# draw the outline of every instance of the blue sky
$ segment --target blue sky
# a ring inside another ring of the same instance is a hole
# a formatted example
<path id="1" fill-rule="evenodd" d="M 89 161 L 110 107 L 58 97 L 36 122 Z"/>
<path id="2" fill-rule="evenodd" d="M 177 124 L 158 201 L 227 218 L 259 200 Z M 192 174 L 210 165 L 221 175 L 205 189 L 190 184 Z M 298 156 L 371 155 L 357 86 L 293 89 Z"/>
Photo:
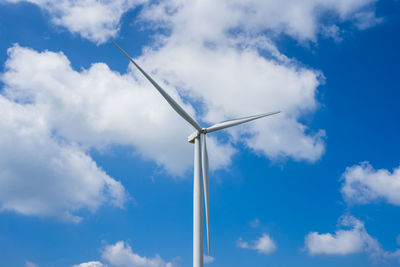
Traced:
<path id="1" fill-rule="evenodd" d="M 133 57 L 192 115 L 204 126 L 228 119 L 282 109 L 281 114 L 210 135 L 208 140 L 211 169 L 210 179 L 211 251 L 206 266 L 400 266 L 400 177 L 398 132 L 400 108 L 398 102 L 400 1 L 353 0 L 341 1 L 202 1 L 149 1 L 143 0 L 91 1 L 8 0 L 0 2 L 0 237 L 0 266 L 111 266 L 192 266 L 192 145 L 185 139 L 193 130 L 168 105 L 112 44 L 113 39 Z"/>

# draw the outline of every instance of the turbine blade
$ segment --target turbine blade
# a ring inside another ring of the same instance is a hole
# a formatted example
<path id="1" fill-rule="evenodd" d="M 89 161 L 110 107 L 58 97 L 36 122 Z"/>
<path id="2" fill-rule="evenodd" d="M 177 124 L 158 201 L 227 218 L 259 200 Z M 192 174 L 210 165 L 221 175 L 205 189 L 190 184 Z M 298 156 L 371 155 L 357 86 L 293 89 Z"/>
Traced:
<path id="1" fill-rule="evenodd" d="M 206 135 L 202 133 L 200 136 L 201 146 L 201 154 L 202 158 L 201 159 L 202 164 L 203 184 L 204 192 L 205 210 L 206 218 L 207 236 L 208 254 L 210 254 L 210 239 L 209 218 L 209 167 L 207 150 L 206 141 Z"/>
<path id="2" fill-rule="evenodd" d="M 115 46 L 133 63 L 136 67 L 150 82 L 166 100 L 177 113 L 188 122 L 195 128 L 200 131 L 201 131 L 201 127 L 181 106 L 180 107 L 176 101 L 163 89 L 132 59 L 128 54 L 113 41 L 112 41 Z"/>
<path id="3" fill-rule="evenodd" d="M 277 112 L 273 112 L 256 115 L 242 118 L 225 121 L 218 123 L 206 129 L 207 134 L 208 133 L 216 131 L 230 127 L 238 125 L 244 123 L 254 120 L 264 117 L 274 115 L 280 113 L 280 111 L 275 111 Z"/>

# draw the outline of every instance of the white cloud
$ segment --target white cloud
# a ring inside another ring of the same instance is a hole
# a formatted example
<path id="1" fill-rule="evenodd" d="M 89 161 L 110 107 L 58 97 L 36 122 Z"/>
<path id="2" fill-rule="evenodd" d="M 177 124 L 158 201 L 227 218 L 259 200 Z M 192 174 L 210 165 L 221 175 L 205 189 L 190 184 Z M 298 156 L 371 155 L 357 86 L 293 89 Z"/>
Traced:
<path id="1" fill-rule="evenodd" d="M 138 60 L 188 112 L 201 121 L 209 123 L 274 110 L 284 110 L 281 114 L 229 130 L 227 142 L 221 144 L 210 136 L 209 141 L 211 168 L 216 169 L 229 166 L 235 145 L 242 143 L 254 151 L 273 159 L 289 158 L 314 162 L 319 159 L 325 150 L 323 130 L 311 130 L 300 121 L 317 110 L 316 89 L 324 79 L 321 73 L 303 66 L 281 54 L 272 42 L 270 33 L 286 33 L 300 40 L 314 40 L 323 26 L 319 21 L 319 14 L 330 11 L 338 15 L 340 21 L 351 20 L 361 12 L 371 12 L 374 0 L 324 1 L 309 0 L 300 5 L 295 1 L 287 1 L 284 5 L 274 1 L 263 2 L 193 1 L 163 1 L 144 8 L 141 17 L 145 23 L 160 22 L 171 30 L 168 36 L 157 35 L 155 46 L 147 48 Z M 3 175 L 8 193 L 1 196 L 2 209 L 13 210 L 23 214 L 61 215 L 72 220 L 80 220 L 73 212 L 83 208 L 95 210 L 107 199 L 113 199 L 115 205 L 120 206 L 125 196 L 122 186 L 102 171 L 85 152 L 89 149 L 104 149 L 113 144 L 130 146 L 145 159 L 152 160 L 171 174 L 182 175 L 192 164 L 192 146 L 184 141 L 192 130 L 168 105 L 149 83 L 135 71 L 121 74 L 111 71 L 105 63 L 95 63 L 88 69 L 73 71 L 66 56 L 61 53 L 39 52 L 15 45 L 8 52 L 9 56 L 1 79 L 4 84 L 4 114 L 20 109 L 36 115 L 22 123 L 33 129 L 22 142 L 11 139 L 19 145 L 17 153 L 27 155 L 11 161 L 4 155 L 13 152 L 5 140 L 13 134 L 3 134 L 3 156 L 7 162 L 7 176 Z M 113 1 L 67 1 L 29 0 L 49 12 L 53 23 L 67 27 L 70 31 L 100 43 L 117 34 L 120 17 L 127 10 L 142 2 L 125 0 Z M 55 184 L 54 180 L 72 181 L 83 175 L 90 178 L 70 183 L 65 193 L 76 186 L 84 192 L 67 197 L 57 194 L 58 187 L 39 188 L 39 181 Z M 35 198 L 25 192 L 26 172 L 32 177 L 29 181 L 40 197 Z M 6 133 L 18 130 L 21 126 L 12 121 L 11 125 L 5 125 Z M 82 184 L 96 184 L 87 191 Z M 376 17 L 358 15 L 368 21 Z M 196 113 L 190 102 L 198 104 Z M 185 97 L 186 103 L 179 96 L 178 92 Z M 57 163 L 47 164 L 51 158 Z M 47 201 L 55 196 L 58 201 Z M 20 177 L 11 180 L 4 177 Z M 46 143 L 35 142 L 36 138 Z"/>
<path id="2" fill-rule="evenodd" d="M 212 263 L 215 261 L 215 258 L 209 255 L 204 255 L 204 262 L 205 264 Z"/>
<path id="3" fill-rule="evenodd" d="M 329 233 L 321 234 L 314 232 L 310 232 L 305 238 L 305 248 L 310 255 L 339 255 L 341 256 L 358 253 L 367 253 L 375 263 L 385 263 L 386 266 L 392 260 L 400 261 L 400 248 L 392 252 L 382 249 L 381 244 L 367 232 L 363 222 L 349 215 L 345 215 L 340 218 L 339 223 L 342 229 L 337 230 L 334 234 Z"/>
<path id="4" fill-rule="evenodd" d="M 310 255 L 344 255 L 365 252 L 369 253 L 373 256 L 380 256 L 383 252 L 379 243 L 379 242 L 368 234 L 365 228 L 364 223 L 351 216 L 343 216 L 340 220 L 340 225 L 349 228 L 345 230 L 343 229 L 338 230 L 333 234 L 328 233 L 324 234 L 320 234 L 316 232 L 310 232 L 305 238 L 305 246 Z"/>
<path id="5" fill-rule="evenodd" d="M 354 17 L 355 25 L 361 30 L 363 30 L 369 28 L 378 24 L 382 22 L 383 20 L 383 18 L 377 18 L 374 11 L 363 11 L 363 12 L 356 13 Z"/>
<path id="6" fill-rule="evenodd" d="M 105 265 L 102 263 L 98 261 L 90 261 L 92 262 L 82 263 L 78 265 L 74 265 L 73 267 L 107 267 L 107 265 Z"/>
<path id="7" fill-rule="evenodd" d="M 171 29 L 171 35 L 160 37 L 155 49 L 149 47 L 139 60 L 167 89 L 182 104 L 175 88 L 190 101 L 197 101 L 202 105 L 197 117 L 208 123 L 273 110 L 284 110 L 282 114 L 230 130 L 229 143 L 217 145 L 215 140 L 209 138 L 211 165 L 214 169 L 229 166 L 231 158 L 235 151 L 231 145 L 242 142 L 255 151 L 273 159 L 291 158 L 313 162 L 319 159 L 325 150 L 323 130 L 310 130 L 299 119 L 317 110 L 316 91 L 323 78 L 320 72 L 302 66 L 282 55 L 266 36 L 252 34 L 269 29 L 311 39 L 318 32 L 307 28 L 293 29 L 301 24 L 291 14 L 297 9 L 303 20 L 315 21 L 319 8 L 335 11 L 341 19 L 347 19 L 375 1 L 331 1 L 327 3 L 313 0 L 300 5 L 294 1 L 289 1 L 285 4 L 252 2 L 196 1 L 163 1 L 143 8 L 142 21 L 161 22 Z M 47 119 L 58 135 L 86 147 L 98 147 L 110 144 L 133 145 L 144 158 L 153 160 L 173 174 L 181 174 L 192 165 L 191 159 L 192 147 L 182 141 L 192 130 L 170 108 L 142 77 L 137 77 L 137 72 L 121 75 L 109 70 L 105 64 L 97 63 L 80 72 L 74 71 L 64 55 L 47 52 L 39 53 L 32 50 L 15 47 L 10 50 L 4 81 L 9 88 L 8 97 L 16 102 L 26 98 L 43 108 Z M 104 35 L 102 27 L 114 29 L 122 13 L 141 1 L 63 1 L 56 5 L 46 0 L 30 1 L 54 13 L 53 21 L 100 43 L 117 33 L 113 30 Z M 103 14 L 100 9 L 113 14 L 88 16 L 93 23 L 84 23 L 74 17 L 87 10 L 88 14 Z M 34 71 L 20 62 L 23 54 L 25 62 L 40 62 Z M 240 27 L 240 34 L 232 35 L 228 30 Z M 186 102 L 185 108 L 193 115 L 194 109 Z M 265 58 L 258 49 L 262 49 L 271 57 Z M 94 37 L 94 33 L 101 33 L 103 37 Z M 88 28 L 81 29 L 82 25 L 93 25 Z M 172 149 L 181 153 L 171 153 Z M 273 22 L 280 19 L 285 21 Z"/>
<path id="8" fill-rule="evenodd" d="M 153 160 L 171 173 L 180 175 L 192 165 L 193 146 L 187 142 L 187 137 L 193 130 L 183 119 L 179 117 L 148 82 L 129 74 L 122 75 L 112 71 L 104 63 L 95 63 L 89 69 L 78 72 L 72 69 L 68 60 L 62 53 L 54 53 L 47 51 L 40 53 L 30 49 L 15 46 L 9 50 L 9 57 L 2 80 L 6 84 L 5 93 L 9 99 L 15 101 L 32 103 L 57 136 L 73 141 L 84 147 L 102 149 L 112 144 L 126 145 L 135 147 L 136 151 L 145 158 Z M 217 143 L 212 137 L 208 139 L 212 168 L 222 168 L 230 164 L 230 158 L 234 151 L 230 144 Z M 166 90 L 190 113 L 194 114 L 193 108 L 188 104 L 184 104 L 174 89 L 170 86 L 165 85 Z M 36 65 L 34 69 L 30 68 L 32 64 Z"/>
<path id="9" fill-rule="evenodd" d="M 262 236 L 257 239 L 253 241 L 248 242 L 242 241 L 241 237 L 237 242 L 237 246 L 241 248 L 243 248 L 255 250 L 263 254 L 270 254 L 274 252 L 277 248 L 275 242 L 271 239 L 269 235 L 263 232 Z"/>
<path id="10" fill-rule="evenodd" d="M 319 34 L 340 40 L 340 23 L 344 21 L 353 21 L 358 24 L 361 12 L 370 12 L 371 17 L 364 16 L 364 22 L 375 20 L 374 7 L 375 0 L 355 0 L 347 1 L 325 0 L 291 1 L 192 1 L 170 0 L 157 2 L 142 10 L 141 20 L 155 27 L 167 28 L 168 35 L 158 35 L 156 47 L 148 47 L 141 57 L 146 67 L 175 86 L 189 98 L 202 103 L 202 119 L 208 123 L 273 110 L 284 110 L 282 114 L 229 130 L 233 143 L 242 142 L 255 151 L 272 159 L 284 159 L 288 157 L 298 160 L 313 162 L 319 159 L 325 150 L 323 130 L 309 130 L 307 126 L 300 122 L 303 117 L 312 114 L 319 107 L 316 100 L 317 88 L 325 78 L 320 72 L 303 66 L 281 54 L 272 41 L 277 34 L 285 33 L 301 41 L 316 40 Z M 331 24 L 326 24 L 322 18 L 327 13 L 334 14 Z"/>
<path id="11" fill-rule="evenodd" d="M 274 110 L 283 110 L 282 114 L 229 130 L 232 143 L 242 142 L 255 151 L 272 159 L 284 159 L 288 157 L 298 160 L 313 162 L 319 159 L 325 150 L 323 130 L 309 130 L 307 126 L 300 122 L 301 118 L 314 112 L 319 107 L 316 100 L 317 88 L 324 79 L 323 75 L 318 71 L 307 68 L 279 53 L 272 40 L 275 34 L 285 33 L 299 40 L 315 40 L 320 32 L 326 36 L 332 36 L 336 39 L 340 38 L 340 28 L 335 24 L 324 24 L 320 18 L 327 12 L 337 14 L 336 22 L 355 19 L 356 15 L 367 10 L 372 14 L 375 0 L 329 1 L 312 0 L 306 1 L 189 1 L 172 0 L 158 2 L 142 10 L 141 20 L 155 26 L 169 29 L 168 35 L 158 35 L 156 47 L 148 47 L 140 58 L 145 66 L 176 87 L 189 98 L 202 104 L 202 119 L 209 123 Z"/>
<path id="12" fill-rule="evenodd" d="M 328 13 L 334 18 L 336 22 L 350 21 L 367 27 L 377 23 L 373 4 L 378 0 L 308 0 L 299 2 L 295 0 L 277 0 L 263 1 L 251 0 L 199 1 L 166 0 L 158 2 L 143 12 L 143 17 L 163 27 L 172 26 L 181 37 L 187 36 L 191 39 L 214 40 L 229 32 L 246 32 L 252 34 L 268 31 L 274 34 L 285 33 L 299 40 L 316 40 L 317 35 L 325 28 L 335 24 L 329 24 L 321 18 Z"/>
<path id="13" fill-rule="evenodd" d="M 101 257 L 107 264 L 103 263 L 99 261 L 93 261 L 79 264 L 72 267 L 137 267 L 174 267 L 173 263 L 164 261 L 157 253 L 153 258 L 145 257 L 133 252 L 131 247 L 123 241 L 118 241 L 113 245 L 109 245 L 105 247 L 102 251 Z"/>
<path id="14" fill-rule="evenodd" d="M 324 36 L 333 38 L 336 42 L 338 42 L 342 41 L 342 37 L 340 35 L 341 31 L 339 27 L 336 25 L 331 25 L 322 28 L 321 32 Z"/>
<path id="15" fill-rule="evenodd" d="M 112 266 L 119 267 L 173 267 L 172 263 L 166 262 L 158 255 L 153 258 L 148 258 L 134 253 L 129 245 L 122 241 L 120 241 L 113 245 L 106 246 L 102 254 L 102 258 L 106 261 Z"/>
<path id="16" fill-rule="evenodd" d="M 295 62 L 283 63 L 278 60 L 264 58 L 255 48 L 237 49 L 236 47 L 223 45 L 211 48 L 202 44 L 182 42 L 177 44 L 172 36 L 165 45 L 155 50 L 147 50 L 141 59 L 146 68 L 152 70 L 160 77 L 178 88 L 188 98 L 201 103 L 203 112 L 202 117 L 203 121 L 212 124 L 223 120 L 235 118 L 282 109 L 283 113 L 230 129 L 231 141 L 235 143 L 243 142 L 250 148 L 273 159 L 281 159 L 290 157 L 296 160 L 303 160 L 314 162 L 319 159 L 324 152 L 324 130 L 311 131 L 303 124 L 299 122 L 300 117 L 315 111 L 318 106 L 316 99 L 316 91 L 322 77 L 319 72 L 298 66 Z"/>
<path id="17" fill-rule="evenodd" d="M 300 2 L 295 0 L 277 1 L 279 0 L 263 1 L 250 0 L 198 1 L 166 0 L 143 8 L 142 17 L 164 25 L 179 25 L 178 29 L 182 36 L 193 38 L 212 38 L 223 32 L 238 30 L 250 33 L 258 33 L 266 30 L 276 34 L 284 33 L 300 40 L 316 40 L 316 35 L 332 25 L 324 23 L 321 17 L 327 13 L 334 14 L 338 23 L 348 20 L 353 21 L 358 28 L 363 29 L 370 27 L 381 21 L 376 17 L 373 4 L 378 0 L 309 0 Z M 25 2 L 35 4 L 49 13 L 52 23 L 66 28 L 72 33 L 77 33 L 86 38 L 97 43 L 102 43 L 117 35 L 122 15 L 130 9 L 147 2 L 146 0 L 116 0 L 112 1 L 104 0 L 85 0 L 81 1 L 67 0 L 56 1 L 44 0 L 5 0 L 10 3 Z"/>
<path id="18" fill-rule="evenodd" d="M 106 42 L 110 38 L 116 36 L 119 30 L 121 17 L 125 12 L 146 1 L 147 0 L 115 0 L 111 1 L 107 0 L 82 0 L 78 1 L 72 0 L 60 0 L 56 1 L 46 0 L 5 0 L 12 3 L 21 2 L 27 2 L 38 5 L 41 8 L 49 13 L 51 20 L 53 24 L 67 28 L 72 33 L 76 33 L 98 44 Z"/>
<path id="19" fill-rule="evenodd" d="M 348 202 L 366 204 L 378 200 L 384 200 L 394 205 L 400 205 L 400 166 L 391 172 L 385 169 L 375 170 L 368 162 L 364 162 L 359 165 L 348 167 L 342 176 L 342 180 L 344 181 L 341 191 L 344 197 Z"/>
<path id="20" fill-rule="evenodd" d="M 56 216 L 66 220 L 79 221 L 81 218 L 72 214 L 81 209 L 88 209 L 94 212 L 102 203 L 109 202 L 121 208 L 126 198 L 126 193 L 120 183 L 110 177 L 99 168 L 94 161 L 75 145 L 53 138 L 51 130 L 40 109 L 30 104 L 20 104 L 12 102 L 0 95 L 0 211 L 9 210 L 26 215 Z"/>
<path id="21" fill-rule="evenodd" d="M 389 259 L 396 260 L 399 264 L 400 262 L 400 249 L 395 250 L 397 251 L 391 252 L 384 252 L 383 255 L 384 258 Z"/>

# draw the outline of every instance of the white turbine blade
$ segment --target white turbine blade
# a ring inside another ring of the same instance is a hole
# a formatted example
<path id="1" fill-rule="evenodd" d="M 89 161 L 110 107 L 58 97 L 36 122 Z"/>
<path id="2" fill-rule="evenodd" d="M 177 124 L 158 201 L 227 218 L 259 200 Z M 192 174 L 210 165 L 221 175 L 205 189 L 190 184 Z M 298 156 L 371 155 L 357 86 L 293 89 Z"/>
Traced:
<path id="1" fill-rule="evenodd" d="M 204 192 L 205 210 L 206 218 L 207 236 L 208 254 L 210 254 L 210 239 L 209 218 L 209 169 L 208 158 L 206 142 L 206 137 L 205 133 L 200 135 L 201 147 L 201 156 L 202 156 L 201 160 L 202 166 L 203 182 Z"/>
<path id="2" fill-rule="evenodd" d="M 208 133 L 216 131 L 230 127 L 238 125 L 244 123 L 254 120 L 264 117 L 269 116 L 280 113 L 280 111 L 276 111 L 276 112 L 265 113 L 263 114 L 246 117 L 232 120 L 224 121 L 216 124 L 206 129 L 207 134 Z"/>
<path id="3" fill-rule="evenodd" d="M 201 132 L 201 128 L 197 122 L 180 106 L 175 101 L 172 97 L 153 80 L 136 62 L 121 48 L 113 41 L 114 45 L 134 64 L 137 68 L 152 84 L 166 100 L 178 114 L 182 117 L 188 122 L 195 128 Z"/>

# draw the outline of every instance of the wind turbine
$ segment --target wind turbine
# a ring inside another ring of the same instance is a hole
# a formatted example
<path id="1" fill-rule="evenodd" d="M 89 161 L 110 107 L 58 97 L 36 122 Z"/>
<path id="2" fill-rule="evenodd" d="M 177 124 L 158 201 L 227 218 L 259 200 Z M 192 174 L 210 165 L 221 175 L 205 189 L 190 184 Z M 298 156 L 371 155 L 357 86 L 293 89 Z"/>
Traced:
<path id="1" fill-rule="evenodd" d="M 280 111 L 266 113 L 242 118 L 225 121 L 218 123 L 207 128 L 203 128 L 163 89 L 121 48 L 113 41 L 114 45 L 119 49 L 150 82 L 158 91 L 178 114 L 196 129 L 188 138 L 189 142 L 194 144 L 194 178 L 193 201 L 193 267 L 203 267 L 203 191 L 204 189 L 204 202 L 206 219 L 207 237 L 207 241 L 208 255 L 210 252 L 210 240 L 209 217 L 209 168 L 206 141 L 206 134 L 244 123 L 264 117 L 280 113 Z"/>

